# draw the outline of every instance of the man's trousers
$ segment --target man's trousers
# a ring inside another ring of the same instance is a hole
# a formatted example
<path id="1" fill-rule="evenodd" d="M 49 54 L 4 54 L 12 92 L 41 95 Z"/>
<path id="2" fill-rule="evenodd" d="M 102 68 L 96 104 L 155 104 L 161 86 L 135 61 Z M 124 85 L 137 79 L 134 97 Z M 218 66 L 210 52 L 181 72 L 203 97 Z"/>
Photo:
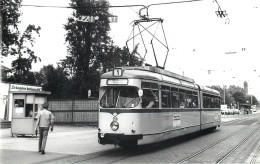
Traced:
<path id="1" fill-rule="evenodd" d="M 38 150 L 39 152 L 44 150 L 45 152 L 45 148 L 47 140 L 49 129 L 49 127 L 39 127 L 39 145 Z"/>

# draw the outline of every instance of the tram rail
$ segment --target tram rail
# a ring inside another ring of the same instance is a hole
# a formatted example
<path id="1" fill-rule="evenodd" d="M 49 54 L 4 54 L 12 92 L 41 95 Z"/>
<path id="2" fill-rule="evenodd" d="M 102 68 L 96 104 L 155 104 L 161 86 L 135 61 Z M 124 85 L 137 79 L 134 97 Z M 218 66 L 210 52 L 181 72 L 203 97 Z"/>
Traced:
<path id="1" fill-rule="evenodd" d="M 177 163 L 179 164 L 186 163 L 191 159 L 209 150 L 219 144 L 228 139 L 229 139 L 234 136 L 240 133 L 243 129 L 244 128 L 240 128 L 240 129 L 229 135 L 208 146 L 197 152 L 185 158 L 178 162 Z M 223 156 L 215 162 L 218 164 L 222 163 L 225 159 L 226 159 L 236 150 L 245 142 L 252 136 L 260 131 L 260 127 L 256 128 L 258 129 L 253 129 L 250 133 L 250 134 L 243 138 L 239 143 Z M 257 117 L 251 117 L 249 118 L 241 119 L 234 121 L 232 121 L 233 124 L 237 122 L 246 121 Z M 260 153 L 260 147 L 259 147 L 256 154 L 255 156 L 258 156 Z M 253 162 L 253 159 L 252 160 Z"/>
<path id="2" fill-rule="evenodd" d="M 217 163 L 215 164 L 219 164 L 221 163 L 226 159 L 236 150 L 245 142 L 252 136 L 257 133 L 259 133 L 260 127 L 258 127 L 257 130 L 253 129 L 255 130 L 251 130 L 253 131 L 242 140 L 234 147 L 227 153 L 226 154 L 226 155 L 221 158 L 215 162 Z"/>

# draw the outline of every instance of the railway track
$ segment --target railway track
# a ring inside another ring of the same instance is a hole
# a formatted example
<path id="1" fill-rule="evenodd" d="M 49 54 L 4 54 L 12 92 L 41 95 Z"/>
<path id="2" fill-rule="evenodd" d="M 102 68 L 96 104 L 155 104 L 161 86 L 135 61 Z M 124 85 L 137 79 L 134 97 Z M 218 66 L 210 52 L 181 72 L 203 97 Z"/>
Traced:
<path id="1" fill-rule="evenodd" d="M 245 131 L 241 128 L 233 133 L 219 140 L 199 151 L 185 158 L 178 162 L 177 162 L 178 164 L 187 163 L 193 158 L 205 152 L 210 150 L 212 148 L 218 145 L 226 140 L 231 138 L 235 136 L 241 132 Z M 260 127 L 256 128 L 258 129 L 253 129 L 252 131 L 236 144 L 236 146 L 234 147 L 224 155 L 215 162 L 216 164 L 220 164 L 221 163 L 231 155 L 236 150 L 244 143 L 250 139 L 253 135 L 259 135 L 260 133 Z M 248 118 L 232 121 L 232 124 L 239 123 L 237 122 L 245 121 L 256 118 L 257 117 L 251 117 L 249 118 Z M 259 156 L 260 152 L 260 146 L 259 146 L 257 151 L 254 156 L 251 162 L 250 163 L 255 161 L 258 156 Z M 227 125 L 226 123 L 225 125 Z"/>
<path id="2" fill-rule="evenodd" d="M 259 134 L 260 127 L 259 127 L 255 130 L 251 130 L 253 131 L 242 140 L 225 155 L 223 157 L 216 161 L 217 164 L 220 164 L 221 163 L 226 159 L 236 150 L 245 142 L 252 136 L 256 134 Z"/>

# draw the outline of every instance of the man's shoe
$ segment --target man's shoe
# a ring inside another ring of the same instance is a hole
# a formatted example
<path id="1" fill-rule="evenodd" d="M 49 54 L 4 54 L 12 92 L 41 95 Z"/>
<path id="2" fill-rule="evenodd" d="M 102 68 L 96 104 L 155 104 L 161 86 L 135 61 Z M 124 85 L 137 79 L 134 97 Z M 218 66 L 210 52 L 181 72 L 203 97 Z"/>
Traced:
<path id="1" fill-rule="evenodd" d="M 45 152 L 46 151 L 42 150 L 42 154 L 45 154 Z"/>

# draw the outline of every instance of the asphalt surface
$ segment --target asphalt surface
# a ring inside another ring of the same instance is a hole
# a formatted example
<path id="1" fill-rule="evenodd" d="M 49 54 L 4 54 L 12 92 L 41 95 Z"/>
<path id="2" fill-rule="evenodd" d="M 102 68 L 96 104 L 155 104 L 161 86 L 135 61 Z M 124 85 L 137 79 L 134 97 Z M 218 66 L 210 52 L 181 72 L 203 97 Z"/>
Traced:
<path id="1" fill-rule="evenodd" d="M 113 145 L 102 145 L 98 144 L 97 128 L 93 127 L 55 126 L 53 132 L 49 132 L 46 148 L 46 154 L 43 155 L 37 151 L 38 149 L 38 138 L 30 136 L 22 136 L 12 137 L 10 128 L 6 129 L 0 129 L 0 164 L 13 164 L 20 163 L 18 164 L 29 163 L 53 163 L 53 161 L 64 161 L 61 163 L 74 163 L 70 160 L 74 158 L 79 158 L 86 155 L 94 154 L 97 152 L 110 150 L 115 148 Z M 252 152 L 247 161 L 249 163 L 254 159 L 255 163 L 260 163 L 260 157 L 256 157 L 255 155 L 257 151 L 260 151 L 260 141 Z M 224 115 L 222 118 L 222 122 L 225 123 L 237 119 L 237 116 L 232 115 Z"/>

